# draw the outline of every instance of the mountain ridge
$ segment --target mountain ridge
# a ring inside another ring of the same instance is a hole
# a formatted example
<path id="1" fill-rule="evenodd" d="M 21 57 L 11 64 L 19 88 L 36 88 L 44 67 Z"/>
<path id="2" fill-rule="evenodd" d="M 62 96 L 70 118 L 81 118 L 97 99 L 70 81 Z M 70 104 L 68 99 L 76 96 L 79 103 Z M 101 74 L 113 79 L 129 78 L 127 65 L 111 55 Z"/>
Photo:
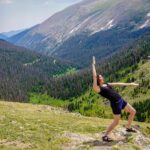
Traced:
<path id="1" fill-rule="evenodd" d="M 55 14 L 42 23 L 38 25 L 34 28 L 29 31 L 14 42 L 16 44 L 24 46 L 30 48 L 34 50 L 35 49 L 40 52 L 50 55 L 54 55 L 61 58 L 68 59 L 74 62 L 74 60 L 70 59 L 71 57 L 68 51 L 71 50 L 73 56 L 76 60 L 79 56 L 82 60 L 82 55 L 79 53 L 84 51 L 82 47 L 86 44 L 88 47 L 88 43 L 84 43 L 85 40 L 90 40 L 92 36 L 93 44 L 95 39 L 101 41 L 101 40 L 106 41 L 114 38 L 116 39 L 116 43 L 114 45 L 110 40 L 107 47 L 107 43 L 102 45 L 97 45 L 96 50 L 92 50 L 96 47 L 90 45 L 88 48 L 88 54 L 92 51 L 93 55 L 105 53 L 106 49 L 109 49 L 107 54 L 111 54 L 112 52 L 117 50 L 120 46 L 124 46 L 124 44 L 127 44 L 133 40 L 137 39 L 136 35 L 139 33 L 142 35 L 142 30 L 149 30 L 150 24 L 150 4 L 148 0 L 132 0 L 128 2 L 125 0 L 102 0 L 104 1 L 96 0 L 92 1 L 90 0 L 86 1 L 86 0 L 79 3 L 69 7 Z M 85 39 L 78 42 L 73 42 L 66 44 L 69 41 L 74 38 L 78 39 L 82 39 L 82 35 L 86 35 Z M 134 38 L 130 40 L 130 34 L 134 34 Z M 103 35 L 107 34 L 109 33 L 108 37 L 103 38 Z M 85 58 L 87 59 L 92 56 L 90 54 Z M 96 39 L 98 34 L 101 38 Z M 78 60 L 79 64 L 82 65 L 82 62 Z M 70 45 L 75 47 L 71 49 Z M 114 46 L 111 51 L 111 46 Z M 89 65 L 86 61 L 86 66 Z M 63 55 L 59 52 L 62 51 Z M 63 48 L 61 47 L 65 47 L 65 51 Z M 116 34 L 116 36 L 113 35 Z M 13 42 L 13 36 L 12 39 Z"/>
<path id="2" fill-rule="evenodd" d="M 0 33 L 0 39 L 7 40 L 9 38 L 3 34 Z"/>
<path id="3" fill-rule="evenodd" d="M 0 73 L 1 71 L 0 78 L 0 97 L 1 99 L 21 101 L 27 101 L 28 97 L 28 92 L 31 91 L 35 91 L 40 89 L 38 88 L 43 88 L 42 85 L 45 84 L 45 87 L 47 83 L 53 76 L 59 74 L 64 73 L 69 69 L 74 67 L 71 63 L 54 58 L 45 56 L 38 53 L 25 48 L 13 45 L 9 43 L 4 40 L 0 40 Z"/>

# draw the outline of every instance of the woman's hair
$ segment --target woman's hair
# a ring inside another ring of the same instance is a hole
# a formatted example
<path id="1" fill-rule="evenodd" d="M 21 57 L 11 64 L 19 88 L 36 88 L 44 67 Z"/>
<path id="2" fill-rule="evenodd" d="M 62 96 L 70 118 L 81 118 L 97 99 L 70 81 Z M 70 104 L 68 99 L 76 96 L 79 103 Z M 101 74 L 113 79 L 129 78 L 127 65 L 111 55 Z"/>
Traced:
<path id="1" fill-rule="evenodd" d="M 97 85 L 100 86 L 100 82 L 99 75 L 97 75 Z"/>

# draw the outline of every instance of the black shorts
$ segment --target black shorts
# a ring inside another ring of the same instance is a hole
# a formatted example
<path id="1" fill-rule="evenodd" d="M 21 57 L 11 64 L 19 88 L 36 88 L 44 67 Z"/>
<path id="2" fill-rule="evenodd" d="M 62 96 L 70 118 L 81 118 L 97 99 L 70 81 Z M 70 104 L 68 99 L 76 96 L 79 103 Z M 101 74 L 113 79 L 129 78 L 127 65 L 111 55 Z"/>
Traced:
<path id="1" fill-rule="evenodd" d="M 123 99 L 121 99 L 115 102 L 112 102 L 111 100 L 111 107 L 114 115 L 115 114 L 118 115 L 116 114 L 121 114 L 121 110 L 124 109 L 127 104 L 127 102 Z"/>

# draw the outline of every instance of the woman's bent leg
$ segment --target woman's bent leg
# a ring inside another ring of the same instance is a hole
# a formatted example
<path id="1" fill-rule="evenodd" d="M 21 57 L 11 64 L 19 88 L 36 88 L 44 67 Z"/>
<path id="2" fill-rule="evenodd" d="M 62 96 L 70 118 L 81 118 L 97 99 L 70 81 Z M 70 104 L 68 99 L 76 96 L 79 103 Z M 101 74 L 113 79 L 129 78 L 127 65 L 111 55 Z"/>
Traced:
<path id="1" fill-rule="evenodd" d="M 136 113 L 136 111 L 130 104 L 126 104 L 128 105 L 124 108 L 124 111 L 129 113 L 128 122 L 126 126 L 126 128 L 131 128 L 131 124 L 133 120 Z"/>
<path id="2" fill-rule="evenodd" d="M 106 137 L 118 124 L 120 119 L 120 115 L 114 115 L 114 119 L 112 123 L 111 123 L 107 129 L 106 133 L 105 134 Z"/>

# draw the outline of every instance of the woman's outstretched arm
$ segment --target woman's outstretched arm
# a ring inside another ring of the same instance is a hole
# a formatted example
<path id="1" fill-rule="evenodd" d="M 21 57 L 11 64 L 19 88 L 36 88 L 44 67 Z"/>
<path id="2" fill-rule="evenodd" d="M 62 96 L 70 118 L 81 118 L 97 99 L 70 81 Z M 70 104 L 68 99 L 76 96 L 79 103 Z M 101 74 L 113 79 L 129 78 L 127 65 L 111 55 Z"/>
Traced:
<path id="1" fill-rule="evenodd" d="M 135 83 L 127 83 L 115 82 L 117 83 L 113 82 L 115 83 L 108 83 L 109 85 L 114 86 L 139 86 L 139 84 Z"/>
<path id="2" fill-rule="evenodd" d="M 96 63 L 95 56 L 93 56 L 92 66 L 93 80 L 93 87 L 94 91 L 99 92 L 100 92 L 100 88 L 97 84 L 97 75 L 95 65 Z"/>

